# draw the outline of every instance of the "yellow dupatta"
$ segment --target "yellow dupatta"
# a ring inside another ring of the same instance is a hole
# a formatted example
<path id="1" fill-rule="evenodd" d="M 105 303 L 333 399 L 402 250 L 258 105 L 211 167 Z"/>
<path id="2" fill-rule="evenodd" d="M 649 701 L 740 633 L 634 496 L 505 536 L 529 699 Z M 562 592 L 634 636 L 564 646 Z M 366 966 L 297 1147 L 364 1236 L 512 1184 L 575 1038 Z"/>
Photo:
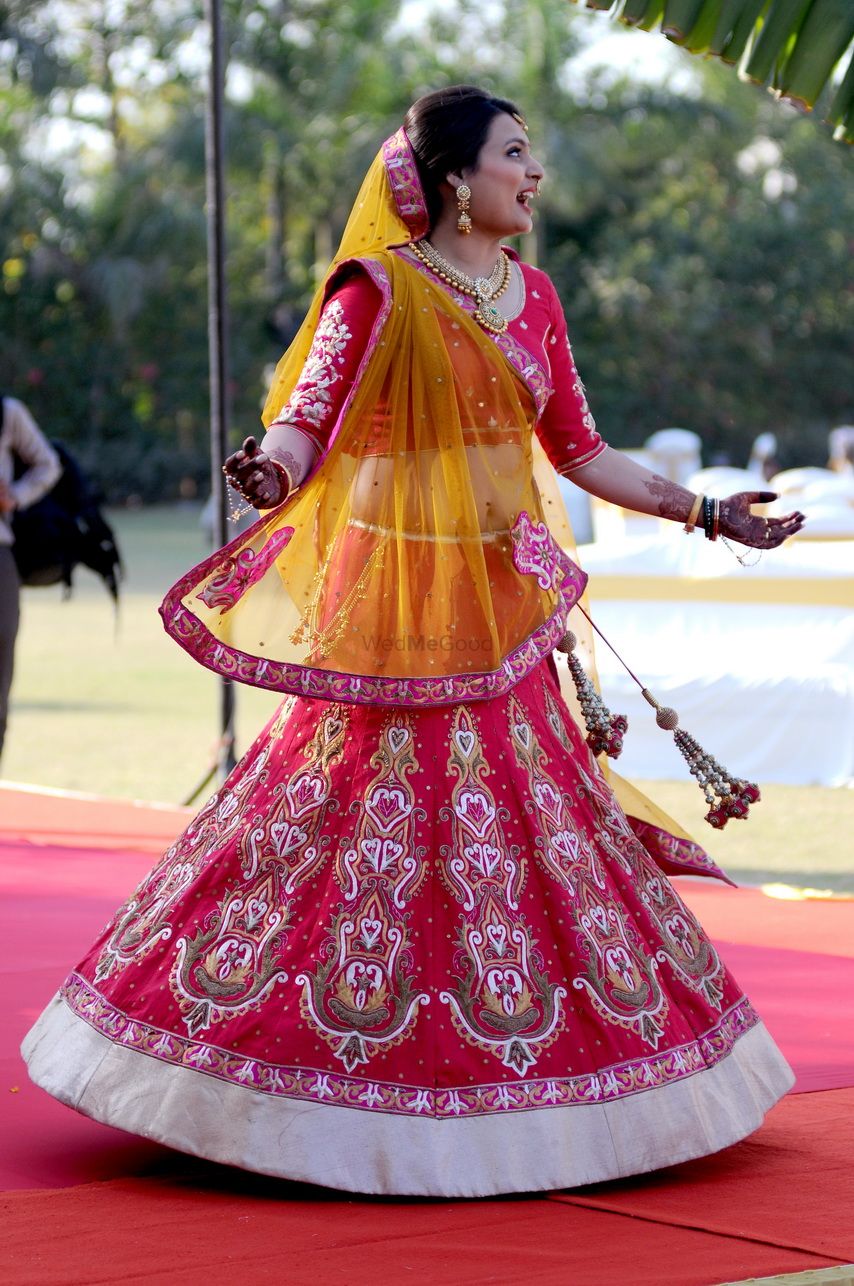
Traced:
<path id="1" fill-rule="evenodd" d="M 380 250 L 358 260 L 376 284 L 381 304 L 374 336 L 326 456 L 292 501 L 269 514 L 180 587 L 173 626 L 182 623 L 192 652 L 218 672 L 268 687 L 343 700 L 419 705 L 489 697 L 506 691 L 550 652 L 564 631 L 567 613 L 583 587 L 584 575 L 562 554 L 545 524 L 533 475 L 532 434 L 538 411 L 536 399 L 503 352 L 443 288 L 396 253 Z"/>

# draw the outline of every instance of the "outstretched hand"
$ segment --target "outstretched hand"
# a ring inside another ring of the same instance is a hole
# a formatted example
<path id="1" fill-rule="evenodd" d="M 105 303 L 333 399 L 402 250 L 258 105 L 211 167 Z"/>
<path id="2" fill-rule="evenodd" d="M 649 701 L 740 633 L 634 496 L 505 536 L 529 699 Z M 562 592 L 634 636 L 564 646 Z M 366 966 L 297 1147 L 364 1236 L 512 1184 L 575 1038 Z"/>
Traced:
<path id="1" fill-rule="evenodd" d="M 766 504 L 778 499 L 775 492 L 744 492 L 720 500 L 720 534 L 750 547 L 762 550 L 775 548 L 802 529 L 805 521 L 804 515 L 797 511 L 780 518 L 764 518 L 751 513 L 751 505 Z"/>
<path id="2" fill-rule="evenodd" d="M 236 490 L 254 507 L 260 509 L 272 508 L 286 498 L 288 487 L 281 471 L 260 448 L 255 438 L 250 436 L 245 439 L 241 448 L 226 459 L 223 470 L 230 485 Z"/>

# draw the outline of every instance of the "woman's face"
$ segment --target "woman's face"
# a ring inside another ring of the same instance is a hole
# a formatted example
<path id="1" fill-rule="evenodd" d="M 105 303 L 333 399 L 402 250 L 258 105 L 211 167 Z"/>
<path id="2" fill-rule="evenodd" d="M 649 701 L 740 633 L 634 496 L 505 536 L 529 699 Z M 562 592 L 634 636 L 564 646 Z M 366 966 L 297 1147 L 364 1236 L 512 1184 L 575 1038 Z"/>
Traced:
<path id="1" fill-rule="evenodd" d="M 532 155 L 525 131 L 518 121 L 508 114 L 500 113 L 493 118 L 484 144 L 479 154 L 476 168 L 463 170 L 460 175 L 452 176 L 453 186 L 459 179 L 471 188 L 470 212 L 475 229 L 482 233 L 505 237 L 529 232 L 532 227 L 530 200 L 544 174 L 543 166 Z"/>

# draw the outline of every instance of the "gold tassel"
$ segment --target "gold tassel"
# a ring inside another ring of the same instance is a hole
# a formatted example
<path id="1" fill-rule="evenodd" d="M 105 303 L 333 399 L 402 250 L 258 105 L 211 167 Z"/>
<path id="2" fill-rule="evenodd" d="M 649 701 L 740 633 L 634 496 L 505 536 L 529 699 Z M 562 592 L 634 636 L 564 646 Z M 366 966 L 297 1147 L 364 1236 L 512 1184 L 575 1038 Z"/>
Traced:
<path id="1" fill-rule="evenodd" d="M 649 690 L 642 687 L 642 696 L 656 710 L 656 722 L 662 729 L 673 732 L 675 743 L 704 794 L 709 807 L 704 819 L 716 829 L 722 829 L 730 818 L 747 818 L 750 804 L 757 802 L 761 797 L 758 785 L 735 777 L 702 748 L 693 736 L 678 726 L 679 719 L 676 711 L 669 707 L 662 707 Z"/>
<path id="2" fill-rule="evenodd" d="M 577 645 L 576 636 L 569 630 L 557 645 L 557 649 L 566 655 L 567 663 L 576 688 L 587 731 L 587 743 L 594 755 L 606 754 L 612 758 L 617 758 L 622 751 L 624 735 L 629 725 L 625 715 L 612 715 L 584 670 L 574 651 Z"/>

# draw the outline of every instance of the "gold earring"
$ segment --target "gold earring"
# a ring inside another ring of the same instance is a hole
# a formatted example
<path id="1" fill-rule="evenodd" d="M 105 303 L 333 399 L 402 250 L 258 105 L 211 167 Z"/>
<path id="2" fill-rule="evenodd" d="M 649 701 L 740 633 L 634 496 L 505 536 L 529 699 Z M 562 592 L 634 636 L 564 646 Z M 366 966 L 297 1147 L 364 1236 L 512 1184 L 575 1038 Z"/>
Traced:
<path id="1" fill-rule="evenodd" d="M 469 235 L 472 229 L 472 220 L 469 213 L 471 190 L 467 184 L 463 183 L 456 188 L 456 195 L 458 210 L 457 228 L 459 233 L 463 235 Z"/>

